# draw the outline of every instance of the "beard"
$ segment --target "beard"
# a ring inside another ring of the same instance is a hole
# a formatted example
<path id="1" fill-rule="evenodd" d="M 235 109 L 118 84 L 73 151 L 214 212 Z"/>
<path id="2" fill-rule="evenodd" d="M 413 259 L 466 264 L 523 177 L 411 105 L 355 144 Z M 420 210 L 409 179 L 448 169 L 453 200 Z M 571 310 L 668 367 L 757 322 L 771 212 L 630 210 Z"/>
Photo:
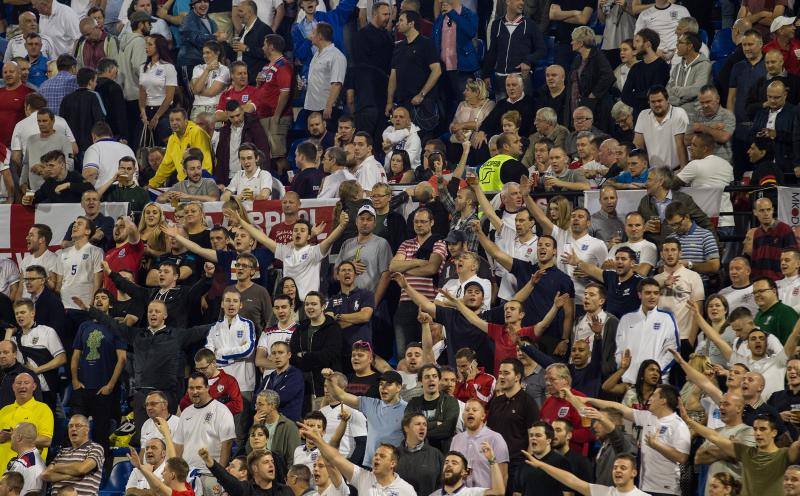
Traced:
<path id="1" fill-rule="evenodd" d="M 456 484 L 462 479 L 463 475 L 462 473 L 452 473 L 448 476 L 443 473 L 442 480 L 445 485 L 454 485 Z"/>

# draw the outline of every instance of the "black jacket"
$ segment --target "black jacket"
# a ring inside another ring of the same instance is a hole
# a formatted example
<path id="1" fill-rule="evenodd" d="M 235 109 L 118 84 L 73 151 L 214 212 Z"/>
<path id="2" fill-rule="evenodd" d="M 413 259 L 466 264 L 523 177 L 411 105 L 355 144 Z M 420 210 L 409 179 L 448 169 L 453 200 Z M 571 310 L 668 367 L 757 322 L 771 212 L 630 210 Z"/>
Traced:
<path id="1" fill-rule="evenodd" d="M 292 336 L 290 342 L 291 357 L 290 364 L 311 375 L 313 383 L 306 382 L 306 396 L 313 394 L 320 398 L 323 394 L 323 379 L 321 373 L 322 368 L 330 368 L 334 370 L 339 370 L 341 358 L 342 342 L 340 325 L 331 316 L 326 316 L 323 325 L 309 338 L 310 319 L 301 321 Z"/>
<path id="2" fill-rule="evenodd" d="M 168 315 L 166 321 L 167 325 L 179 327 L 186 327 L 188 315 L 191 309 L 190 304 L 200 301 L 200 297 L 210 288 L 212 280 L 203 276 L 193 286 L 177 286 L 171 289 L 163 298 L 159 297 L 159 288 L 152 288 L 140 286 L 126 279 L 113 271 L 110 276 L 116 287 L 141 303 L 145 310 L 150 301 L 158 299 L 165 301 Z M 146 322 L 146 315 L 140 316 L 142 322 Z"/>
<path id="3" fill-rule="evenodd" d="M 793 172 L 793 163 L 800 163 L 800 159 L 793 157 L 793 153 L 800 152 L 800 143 L 792 142 L 796 139 L 800 139 L 800 131 L 796 130 L 797 124 L 797 106 L 787 103 L 784 107 L 777 115 L 775 122 L 774 156 L 776 164 L 785 172 Z M 762 108 L 755 113 L 751 130 L 751 139 L 755 138 L 756 134 L 766 127 L 770 110 L 767 108 Z"/>
<path id="4" fill-rule="evenodd" d="M 12 386 L 17 375 L 21 373 L 27 373 L 32 376 L 37 386 L 33 397 L 38 401 L 42 401 L 42 396 L 40 383 L 38 375 L 33 372 L 16 360 L 13 366 L 6 369 L 0 368 L 0 408 L 11 404 L 15 401 L 15 397 Z"/>
<path id="5" fill-rule="evenodd" d="M 210 470 L 211 472 L 226 492 L 231 496 L 293 496 L 293 492 L 286 486 L 276 481 L 275 480 L 271 489 L 263 489 L 250 480 L 244 481 L 240 481 L 228 473 L 216 460 Z"/>
<path id="6" fill-rule="evenodd" d="M 45 284 L 42 292 L 35 301 L 36 323 L 48 326 L 54 329 L 62 340 L 64 340 L 65 324 L 65 310 L 61 298 Z M 63 343 L 66 347 L 71 348 L 72 343 Z"/>
<path id="7" fill-rule="evenodd" d="M 121 324 L 104 312 L 91 308 L 88 312 L 90 318 L 107 326 L 117 336 L 133 347 L 134 376 L 137 388 L 160 390 L 176 394 L 180 381 L 183 381 L 183 352 L 192 344 L 205 341 L 212 325 L 205 325 L 188 328 L 165 327 L 154 334 L 148 327 L 140 328 L 131 327 Z"/>
<path id="8" fill-rule="evenodd" d="M 505 24 L 505 19 L 501 17 L 494 21 L 487 36 L 489 47 L 484 58 L 483 67 L 484 77 L 489 77 L 496 73 L 507 74 L 520 72 L 519 65 L 524 62 L 532 68 L 536 67 L 538 60 L 545 56 L 546 50 L 542 34 L 534 21 L 529 18 L 525 17 L 510 36 Z"/>
<path id="9" fill-rule="evenodd" d="M 591 109 L 595 117 L 595 125 L 602 130 L 608 132 L 612 124 L 610 117 L 610 112 L 613 101 L 609 92 L 614 82 L 614 75 L 609 63 L 605 56 L 598 48 L 592 46 L 583 71 L 579 71 L 582 60 L 580 55 L 576 55 L 571 68 L 571 74 L 577 78 L 579 97 L 577 102 L 579 106 L 585 106 Z M 570 117 L 574 109 L 569 108 Z M 569 84 L 566 91 L 569 91 Z"/>
<path id="10" fill-rule="evenodd" d="M 127 118 L 127 112 L 124 95 L 121 87 L 116 81 L 103 77 L 98 77 L 95 91 L 100 96 L 106 111 L 106 120 L 112 129 L 114 137 L 121 138 L 126 136 L 128 127 Z"/>
<path id="11" fill-rule="evenodd" d="M 88 190 L 94 189 L 92 185 L 85 180 L 80 173 L 73 171 L 67 171 L 66 177 L 62 180 L 57 180 L 50 178 L 46 179 L 43 184 L 36 192 L 34 198 L 34 203 L 80 203 L 83 193 Z M 59 193 L 55 191 L 56 187 L 69 182 L 70 187 Z"/>
<path id="12" fill-rule="evenodd" d="M 248 84 L 255 85 L 257 75 L 268 61 L 263 51 L 263 44 L 266 36 L 273 33 L 272 28 L 259 19 L 257 17 L 254 24 L 244 37 L 242 37 L 246 26 L 242 26 L 242 31 L 236 34 L 241 37 L 242 41 L 247 47 L 242 56 L 242 60 L 247 65 L 248 71 Z M 237 60 L 237 53 L 228 46 L 228 56 L 230 60 Z"/>
<path id="13" fill-rule="evenodd" d="M 95 123 L 101 120 L 105 120 L 106 115 L 102 108 L 100 96 L 95 92 L 87 88 L 80 88 L 67 95 L 65 95 L 60 104 L 59 115 L 63 117 L 67 122 L 72 130 L 80 150 L 86 150 L 93 143 L 91 134 L 91 130 Z"/>
<path id="14" fill-rule="evenodd" d="M 507 98 L 500 100 L 486 118 L 482 122 L 479 130 L 484 132 L 488 138 L 502 132 L 502 125 L 501 121 L 502 115 L 509 111 L 514 110 L 518 111 L 521 116 L 521 123 L 519 132 L 520 136 L 529 136 L 532 132 L 533 124 L 535 116 L 535 109 L 534 96 L 526 94 L 522 99 L 514 103 L 510 103 Z"/>
<path id="15" fill-rule="evenodd" d="M 435 413 L 432 418 L 428 418 L 428 423 L 427 440 L 432 446 L 442 452 L 448 452 L 452 438 L 454 435 L 460 412 L 460 408 L 457 400 L 453 397 L 447 394 L 441 393 L 436 401 Z M 409 400 L 404 413 L 418 412 L 429 415 L 423 407 L 424 403 L 424 396 L 418 396 Z"/>
<path id="16" fill-rule="evenodd" d="M 240 144 L 248 142 L 253 144 L 260 150 L 264 152 L 265 159 L 261 164 L 261 169 L 270 170 L 270 150 L 267 138 L 263 128 L 259 122 L 258 118 L 252 113 L 245 113 L 243 127 Z M 231 126 L 229 120 L 220 128 L 218 142 L 215 153 L 216 159 L 214 174 L 218 182 L 222 182 L 228 185 L 229 179 L 230 146 Z"/>
<path id="17" fill-rule="evenodd" d="M 666 87 L 670 76 L 670 66 L 662 58 L 658 57 L 655 61 L 645 65 L 644 61 L 640 61 L 632 66 L 629 73 L 621 93 L 621 100 L 634 109 L 634 121 L 641 111 L 649 108 L 649 103 L 647 93 L 651 86 L 660 85 Z"/>

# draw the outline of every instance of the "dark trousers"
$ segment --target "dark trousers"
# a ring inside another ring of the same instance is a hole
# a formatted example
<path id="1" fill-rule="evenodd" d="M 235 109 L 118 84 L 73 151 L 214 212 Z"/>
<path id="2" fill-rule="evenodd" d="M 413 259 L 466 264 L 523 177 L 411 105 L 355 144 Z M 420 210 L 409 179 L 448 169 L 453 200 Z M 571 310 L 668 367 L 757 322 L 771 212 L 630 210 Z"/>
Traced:
<path id="1" fill-rule="evenodd" d="M 139 111 L 138 100 L 126 100 L 126 114 L 128 118 L 128 127 L 126 137 L 129 146 L 135 150 L 137 149 L 141 135 L 141 133 L 143 126 L 140 118 L 139 117 L 140 113 Z"/>
<path id="2" fill-rule="evenodd" d="M 560 42 L 556 42 L 555 46 L 554 63 L 562 66 L 567 74 L 569 74 L 575 54 L 572 50 L 570 43 Z"/>
<path id="3" fill-rule="evenodd" d="M 401 301 L 398 305 L 394 317 L 395 342 L 397 349 L 397 353 L 398 359 L 404 356 L 405 350 L 408 343 L 421 341 L 421 328 L 420 323 L 416 320 L 419 310 L 418 306 L 411 301 Z"/>
<path id="4" fill-rule="evenodd" d="M 456 70 L 445 71 L 445 84 L 443 89 L 446 114 L 452 116 L 455 112 L 459 103 L 463 100 L 463 93 L 467 82 L 473 75 L 473 74 Z"/>
<path id="5" fill-rule="evenodd" d="M 99 389 L 83 389 L 73 390 L 70 402 L 73 414 L 80 414 L 93 419 L 93 426 L 92 439 L 103 447 L 107 466 L 108 469 L 114 464 L 109 447 L 109 437 L 111 433 L 111 421 L 117 416 L 119 408 L 119 388 L 117 387 L 108 395 L 98 394 Z"/>
<path id="6" fill-rule="evenodd" d="M 166 146 L 167 141 L 172 132 L 169 123 L 168 111 L 159 119 L 155 128 L 151 130 L 154 134 L 155 146 Z M 159 108 L 158 106 L 149 106 L 144 108 L 149 121 L 151 119 L 156 115 Z M 137 115 L 139 115 L 137 111 Z"/>

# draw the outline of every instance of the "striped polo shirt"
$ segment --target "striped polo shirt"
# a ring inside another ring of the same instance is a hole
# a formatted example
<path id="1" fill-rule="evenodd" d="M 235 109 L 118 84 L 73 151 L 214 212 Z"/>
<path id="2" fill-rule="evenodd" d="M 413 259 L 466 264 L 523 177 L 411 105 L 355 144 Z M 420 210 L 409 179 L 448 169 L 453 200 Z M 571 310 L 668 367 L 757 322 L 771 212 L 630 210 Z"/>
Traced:
<path id="1" fill-rule="evenodd" d="M 104 461 L 104 452 L 102 447 L 98 444 L 91 441 L 89 441 L 78 447 L 63 447 L 53 461 L 53 463 L 64 463 L 81 462 L 87 459 L 91 459 L 95 461 L 97 467 L 83 477 L 77 480 L 62 481 L 53 483 L 53 494 L 60 494 L 63 487 L 70 486 L 75 488 L 79 496 L 96 496 L 99 492 L 99 488 L 101 480 Z"/>
<path id="2" fill-rule="evenodd" d="M 681 244 L 681 259 L 696 263 L 700 263 L 720 258 L 719 249 L 717 242 L 713 234 L 708 230 L 699 226 L 693 221 L 688 233 L 680 234 L 676 232 L 669 235 L 668 238 L 677 238 Z M 702 279 L 707 279 L 708 275 L 700 274 Z"/>

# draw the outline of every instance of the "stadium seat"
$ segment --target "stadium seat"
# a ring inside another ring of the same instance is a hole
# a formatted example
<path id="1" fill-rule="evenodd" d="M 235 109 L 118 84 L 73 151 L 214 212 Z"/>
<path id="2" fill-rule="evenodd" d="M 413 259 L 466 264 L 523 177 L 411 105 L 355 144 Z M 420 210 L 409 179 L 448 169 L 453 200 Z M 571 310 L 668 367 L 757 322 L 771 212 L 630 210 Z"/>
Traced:
<path id="1" fill-rule="evenodd" d="M 100 496 L 119 496 L 125 494 L 125 488 L 133 468 L 132 464 L 128 461 L 122 461 L 114 465 L 108 478 L 99 492 Z"/>
<path id="2" fill-rule="evenodd" d="M 712 62 L 712 72 L 714 80 L 717 80 L 719 74 L 725 62 L 725 59 L 720 59 Z"/>
<path id="3" fill-rule="evenodd" d="M 706 44 L 707 46 L 708 42 L 708 34 L 705 30 L 701 29 L 699 31 L 699 35 L 701 39 L 702 43 Z"/>
<path id="4" fill-rule="evenodd" d="M 731 28 L 727 28 L 717 32 L 714 37 L 710 50 L 711 60 L 715 60 L 724 59 L 734 51 L 735 51 L 736 47 L 731 38 Z"/>
<path id="5" fill-rule="evenodd" d="M 554 58 L 554 50 L 555 40 L 554 36 L 544 36 L 545 45 L 547 50 L 546 56 L 539 60 L 537 64 L 538 67 L 545 67 L 549 65 L 553 64 Z"/>
<path id="6" fill-rule="evenodd" d="M 533 77 L 532 84 L 533 88 L 539 88 L 545 84 L 545 75 L 546 67 L 540 67 L 535 68 L 533 72 Z"/>

